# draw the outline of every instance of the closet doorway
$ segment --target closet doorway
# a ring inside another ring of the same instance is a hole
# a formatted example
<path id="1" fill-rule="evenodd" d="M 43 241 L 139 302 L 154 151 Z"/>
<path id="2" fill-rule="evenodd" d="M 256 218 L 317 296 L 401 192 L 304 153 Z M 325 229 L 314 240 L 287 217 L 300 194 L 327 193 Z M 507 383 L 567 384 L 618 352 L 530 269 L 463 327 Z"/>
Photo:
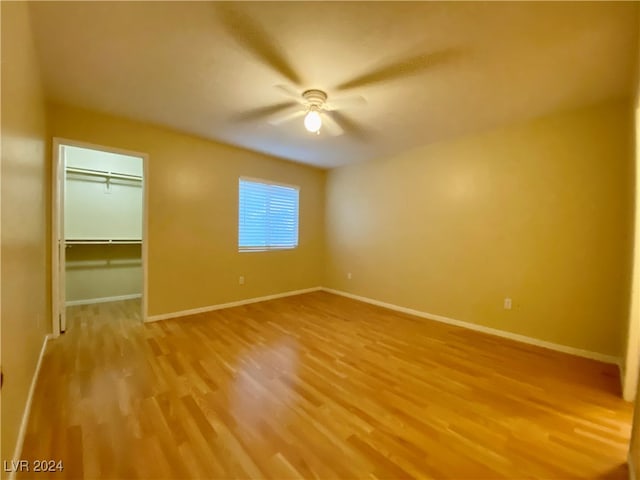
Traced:
<path id="1" fill-rule="evenodd" d="M 147 158 L 144 154 L 60 139 L 54 139 L 53 223 L 52 230 L 53 238 L 52 267 L 53 331 L 55 336 L 67 329 L 66 307 L 136 299 L 141 299 L 141 321 L 146 318 L 146 210 L 145 177 Z"/>

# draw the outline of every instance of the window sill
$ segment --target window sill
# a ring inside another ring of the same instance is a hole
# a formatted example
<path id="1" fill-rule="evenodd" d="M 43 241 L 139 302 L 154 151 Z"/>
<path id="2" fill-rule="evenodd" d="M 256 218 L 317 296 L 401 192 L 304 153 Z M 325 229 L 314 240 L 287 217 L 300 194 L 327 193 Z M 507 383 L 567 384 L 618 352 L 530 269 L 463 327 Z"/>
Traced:
<path id="1" fill-rule="evenodd" d="M 293 250 L 297 248 L 297 246 L 293 246 L 291 247 L 240 247 L 238 251 L 239 253 L 262 252 L 274 251 Z"/>

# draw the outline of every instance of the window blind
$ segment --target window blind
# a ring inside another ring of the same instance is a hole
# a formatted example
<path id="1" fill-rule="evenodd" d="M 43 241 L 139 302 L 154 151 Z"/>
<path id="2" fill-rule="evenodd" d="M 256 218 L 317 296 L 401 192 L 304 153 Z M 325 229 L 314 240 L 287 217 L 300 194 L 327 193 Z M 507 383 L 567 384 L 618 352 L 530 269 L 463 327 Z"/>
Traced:
<path id="1" fill-rule="evenodd" d="M 253 181 L 240 178 L 239 183 L 239 250 L 262 250 L 295 248 L 298 244 L 299 194 L 299 189 L 295 187 Z"/>

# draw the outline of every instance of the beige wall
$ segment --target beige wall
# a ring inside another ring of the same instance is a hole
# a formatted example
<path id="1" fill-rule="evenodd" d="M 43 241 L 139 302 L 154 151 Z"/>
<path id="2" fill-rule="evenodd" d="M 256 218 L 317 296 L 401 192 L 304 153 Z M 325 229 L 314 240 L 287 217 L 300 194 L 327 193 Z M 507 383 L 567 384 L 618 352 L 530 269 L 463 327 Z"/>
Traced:
<path id="1" fill-rule="evenodd" d="M 324 243 L 324 189 L 325 173 L 320 170 L 140 123 L 66 107 L 51 106 L 50 114 L 54 136 L 147 153 L 149 157 L 147 180 L 149 191 L 149 315 L 156 315 L 293 290 L 319 286 L 322 282 Z M 238 176 L 250 176 L 300 186 L 300 246 L 294 250 L 246 253 L 239 253 L 237 246 Z M 238 278 L 245 275 L 246 285 L 239 285 Z"/>
<path id="2" fill-rule="evenodd" d="M 48 229 L 49 144 L 47 140 L 44 104 L 36 58 L 32 42 L 27 2 L 1 2 L 2 61 L 1 108 L 1 277 L 2 367 L 5 377 L 2 393 L 1 421 L 2 439 L 1 457 L 4 461 L 12 458 L 30 384 L 44 338 L 50 326 L 50 311 Z"/>
<path id="3" fill-rule="evenodd" d="M 615 356 L 622 356 L 629 291 L 633 193 L 632 136 L 632 116 L 628 103 L 614 103 L 549 117 L 457 140 L 436 144 L 387 159 L 333 170 L 327 177 L 327 286 L 337 289 L 434 314 L 441 315 L 568 346 Z M 503 310 L 503 298 L 513 298 L 513 310 Z"/>

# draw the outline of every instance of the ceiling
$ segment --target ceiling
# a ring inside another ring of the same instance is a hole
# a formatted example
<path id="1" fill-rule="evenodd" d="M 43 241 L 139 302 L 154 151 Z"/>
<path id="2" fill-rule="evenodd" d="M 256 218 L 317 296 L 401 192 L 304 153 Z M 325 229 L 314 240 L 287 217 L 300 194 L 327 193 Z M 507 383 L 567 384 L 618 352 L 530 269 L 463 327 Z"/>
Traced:
<path id="1" fill-rule="evenodd" d="M 409 2 L 296 2 L 232 3 L 180 2 L 32 2 L 33 25 L 47 94 L 52 101 L 140 120 L 289 159 L 326 168 L 382 157 L 432 142 L 614 98 L 630 96 L 634 88 L 638 17 L 637 3 Z M 276 86 L 287 85 L 301 92 L 311 87 L 326 90 L 330 99 L 354 95 L 365 97 L 366 105 L 340 112 L 336 118 L 347 131 L 342 136 L 314 135 L 304 131 L 302 119 L 275 126 L 256 116 L 290 100 Z"/>

